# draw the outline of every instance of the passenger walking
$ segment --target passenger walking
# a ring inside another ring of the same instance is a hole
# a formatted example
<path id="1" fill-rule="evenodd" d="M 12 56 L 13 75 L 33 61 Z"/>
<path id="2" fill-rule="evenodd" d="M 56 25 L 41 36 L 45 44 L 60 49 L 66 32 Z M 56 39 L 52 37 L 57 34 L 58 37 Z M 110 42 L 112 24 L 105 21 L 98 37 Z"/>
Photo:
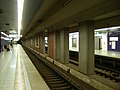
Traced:
<path id="1" fill-rule="evenodd" d="M 7 45 L 7 51 L 10 51 L 9 45 Z"/>
<path id="2" fill-rule="evenodd" d="M 13 49 L 12 39 L 10 44 Z"/>
<path id="3" fill-rule="evenodd" d="M 10 43 L 11 47 L 13 47 L 12 42 Z"/>

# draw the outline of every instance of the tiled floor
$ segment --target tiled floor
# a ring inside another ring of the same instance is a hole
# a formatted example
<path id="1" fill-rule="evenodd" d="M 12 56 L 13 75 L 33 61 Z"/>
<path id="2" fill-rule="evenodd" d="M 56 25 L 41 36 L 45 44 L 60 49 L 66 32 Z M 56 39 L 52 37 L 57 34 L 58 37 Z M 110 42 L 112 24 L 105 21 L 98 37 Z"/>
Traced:
<path id="1" fill-rule="evenodd" d="M 4 51 L 0 53 L 0 90 L 13 90 L 14 84 L 15 73 L 16 67 L 17 52 L 18 51 L 17 48 L 19 47 L 15 46 L 13 46 L 15 47 L 10 50 L 12 51 L 7 52 L 5 49 Z"/>
<path id="2" fill-rule="evenodd" d="M 0 53 L 0 90 L 50 90 L 38 72 L 28 57 L 23 49 L 20 45 L 14 45 L 14 47 L 10 49 L 11 50 L 7 52 L 5 49 L 4 51 Z"/>

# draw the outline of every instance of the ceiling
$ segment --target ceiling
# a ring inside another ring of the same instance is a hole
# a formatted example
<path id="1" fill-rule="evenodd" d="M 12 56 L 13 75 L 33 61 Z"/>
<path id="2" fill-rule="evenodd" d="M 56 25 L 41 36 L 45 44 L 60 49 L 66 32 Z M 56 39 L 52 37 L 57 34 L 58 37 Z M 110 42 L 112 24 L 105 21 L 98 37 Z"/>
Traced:
<path id="1" fill-rule="evenodd" d="M 17 13 L 17 0 L 0 0 L 0 31 L 2 31 L 8 34 L 13 33 L 17 33 L 18 24 L 16 23 L 18 22 L 17 17 L 18 16 Z"/>
<path id="2" fill-rule="evenodd" d="M 36 14 L 40 7 L 43 1 L 44 0 L 24 0 L 24 6 L 23 10 L 22 23 L 22 28 L 25 29 L 29 24 L 32 20 L 35 14 Z"/>
<path id="3" fill-rule="evenodd" d="M 88 9 L 101 3 L 107 0 L 93 0 L 90 2 L 89 1 L 90 0 L 44 0 L 41 5 L 39 9 L 34 15 L 34 17 L 32 17 L 32 21 L 31 19 L 28 25 L 28 22 L 27 22 L 29 19 L 27 21 L 25 19 L 22 20 L 25 20 L 23 23 L 26 23 L 24 24 L 23 25 L 23 36 L 26 36 L 26 33 L 31 33 L 29 32 L 36 28 L 36 26 L 39 26 L 39 24 L 42 24 L 40 25 L 43 28 L 39 28 L 42 30 L 44 28 L 48 28 L 48 27 L 53 25 L 61 21 L 66 19 L 67 18 L 76 14 L 80 12 L 84 12 L 83 11 Z M 29 7 L 30 9 L 32 5 L 33 8 L 36 7 L 36 4 L 32 3 L 31 6 L 27 6 L 25 7 L 29 9 Z M 30 15 L 29 16 L 29 18 L 32 13 L 31 12 L 30 10 L 32 10 L 31 8 L 29 11 L 27 11 L 27 15 Z M 26 14 L 23 13 L 23 18 L 24 16 L 25 14 L 26 16 Z M 25 24 L 27 23 L 27 27 Z M 90 3 L 86 3 L 88 2 Z M 38 31 L 37 29 L 36 31 Z M 25 12 L 25 9 L 24 10 Z"/>
<path id="4" fill-rule="evenodd" d="M 33 15 L 30 21 L 29 19 L 30 22 L 25 21 L 24 23 L 27 22 L 27 25 L 23 24 L 24 27 L 22 33 L 24 38 L 25 37 L 33 35 L 38 32 L 47 28 L 51 28 L 55 30 L 59 30 L 64 27 L 69 27 L 74 25 L 78 25 L 78 23 L 79 23 L 86 20 L 92 20 L 96 21 L 103 20 L 102 22 L 98 22 L 97 27 L 104 24 L 107 26 L 110 23 L 102 23 L 105 22 L 104 19 L 112 18 L 113 17 L 120 16 L 120 4 L 119 6 L 120 1 L 118 0 L 84 0 L 44 0 L 40 6 L 36 13 L 34 13 L 34 17 Z M 27 8 L 33 7 L 33 8 L 37 5 L 35 4 L 30 5 L 32 6 L 27 6 Z M 105 20 L 108 22 L 113 23 L 111 22 L 116 20 Z M 30 11 L 26 14 L 30 16 L 31 12 Z"/>
<path id="5" fill-rule="evenodd" d="M 118 0 L 78 0 L 24 0 L 24 4 L 22 22 L 22 29 L 21 33 L 23 36 L 24 37 L 34 33 L 36 33 L 47 28 L 53 28 L 57 30 L 58 29 L 65 27 L 70 27 L 76 25 L 81 22 L 87 20 L 93 20 L 98 21 L 100 22 L 96 22 L 98 26 L 105 24 L 103 19 L 109 18 L 113 17 L 120 16 L 120 4 L 119 6 L 120 1 Z M 0 30 L 8 33 L 14 31 L 14 29 L 17 33 L 18 22 L 17 17 L 17 0 L 0 0 Z M 120 22 L 119 17 L 117 18 Z M 107 22 L 110 21 L 110 20 L 106 20 Z M 112 23 L 112 21 L 116 21 L 115 20 L 111 20 Z M 100 21 L 101 20 L 103 21 Z"/>

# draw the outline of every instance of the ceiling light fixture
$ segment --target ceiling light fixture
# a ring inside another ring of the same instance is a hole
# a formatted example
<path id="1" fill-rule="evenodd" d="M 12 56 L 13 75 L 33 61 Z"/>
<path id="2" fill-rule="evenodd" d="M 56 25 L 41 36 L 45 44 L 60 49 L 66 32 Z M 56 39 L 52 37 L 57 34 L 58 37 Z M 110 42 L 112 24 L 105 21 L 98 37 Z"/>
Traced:
<path id="1" fill-rule="evenodd" d="M 17 34 L 13 34 L 15 35 L 12 34 L 8 36 L 12 38 L 14 37 L 17 37 Z"/>
<path id="2" fill-rule="evenodd" d="M 113 26 L 115 27 L 103 28 L 99 29 L 95 29 L 95 31 L 104 31 L 114 29 L 119 29 L 120 27 L 120 26 Z"/>
<path id="3" fill-rule="evenodd" d="M 22 28 L 22 16 L 23 10 L 24 0 L 17 0 L 18 12 L 18 41 L 20 38 L 20 32 Z"/>
<path id="4" fill-rule="evenodd" d="M 113 27 L 108 28 L 110 29 L 116 29 L 120 28 L 120 26 L 117 26 Z"/>
<path id="5" fill-rule="evenodd" d="M 5 37 L 1 37 L 1 39 L 8 40 L 12 40 L 12 38 Z"/>
<path id="6" fill-rule="evenodd" d="M 1 34 L 6 36 L 7 37 L 9 36 L 3 32 L 1 32 Z"/>

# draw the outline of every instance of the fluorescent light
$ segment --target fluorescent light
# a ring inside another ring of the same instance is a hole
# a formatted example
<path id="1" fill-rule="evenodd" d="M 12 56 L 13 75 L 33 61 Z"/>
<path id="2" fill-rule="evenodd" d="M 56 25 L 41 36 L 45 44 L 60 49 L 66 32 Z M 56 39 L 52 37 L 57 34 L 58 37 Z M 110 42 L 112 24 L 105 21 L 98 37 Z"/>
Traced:
<path id="1" fill-rule="evenodd" d="M 20 38 L 20 32 L 22 28 L 22 18 L 23 8 L 24 0 L 17 0 L 18 8 L 18 41 Z"/>
<path id="2" fill-rule="evenodd" d="M 69 36 L 78 36 L 79 34 L 79 32 L 72 32 L 74 33 L 69 33 Z"/>
<path id="3" fill-rule="evenodd" d="M 12 38 L 2 37 L 1 38 L 1 39 L 8 40 L 12 40 Z"/>
<path id="4" fill-rule="evenodd" d="M 17 34 L 13 35 L 11 35 L 13 34 L 9 35 L 9 37 L 17 37 L 18 35 Z"/>
<path id="5" fill-rule="evenodd" d="M 13 34 L 18 33 L 14 30 L 11 30 L 11 31 L 8 32 L 11 33 L 15 33 Z"/>
<path id="6" fill-rule="evenodd" d="M 119 29 L 120 27 L 120 26 L 115 26 L 115 27 L 103 28 L 99 29 L 95 29 L 95 31 L 102 31 L 114 29 Z"/>
<path id="7" fill-rule="evenodd" d="M 110 29 L 116 29 L 120 28 L 120 26 L 117 26 L 113 27 L 108 28 Z"/>
<path id="8" fill-rule="evenodd" d="M 9 36 L 3 32 L 0 33 L 4 35 L 7 37 Z"/>
<path id="9" fill-rule="evenodd" d="M 99 29 L 95 29 L 95 31 L 104 31 L 110 29 L 108 28 L 103 28 Z"/>

